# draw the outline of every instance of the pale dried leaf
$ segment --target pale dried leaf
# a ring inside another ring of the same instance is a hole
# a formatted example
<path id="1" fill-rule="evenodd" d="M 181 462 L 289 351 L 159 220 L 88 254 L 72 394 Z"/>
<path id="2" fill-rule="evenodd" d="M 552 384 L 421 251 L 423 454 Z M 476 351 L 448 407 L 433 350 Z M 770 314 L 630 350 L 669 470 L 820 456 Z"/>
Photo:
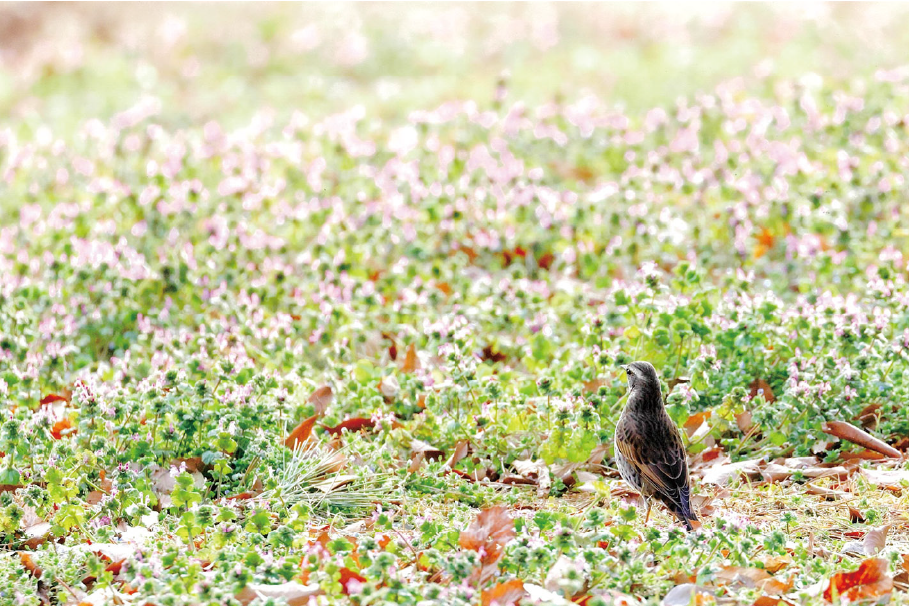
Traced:
<path id="1" fill-rule="evenodd" d="M 885 548 L 886 544 L 887 535 L 891 526 L 887 525 L 881 527 L 872 529 L 865 534 L 862 545 L 864 554 L 868 556 L 874 556 L 880 552 Z"/>
<path id="2" fill-rule="evenodd" d="M 661 605 L 668 606 L 682 606 L 712 604 L 715 600 L 714 595 L 705 589 L 689 582 L 674 587 L 668 592 L 661 602 Z"/>
<path id="3" fill-rule="evenodd" d="M 333 398 L 333 392 L 331 386 L 325 385 L 315 390 L 308 399 L 309 403 L 313 404 L 315 411 L 315 415 L 320 416 L 326 411 Z"/>
<path id="4" fill-rule="evenodd" d="M 321 588 L 316 584 L 304 585 L 294 581 L 281 584 L 249 584 L 236 594 L 235 598 L 243 605 L 247 605 L 257 599 L 276 599 L 284 601 L 289 605 L 308 605 L 310 597 L 321 594 Z"/>
<path id="5" fill-rule="evenodd" d="M 880 486 L 893 487 L 900 487 L 902 482 L 909 482 L 909 470 L 904 469 L 884 470 L 876 468 L 865 468 L 861 469 L 862 476 L 870 483 Z"/>
<path id="6" fill-rule="evenodd" d="M 723 486 L 728 484 L 733 480 L 741 476 L 746 476 L 753 480 L 759 478 L 761 474 L 761 468 L 764 463 L 764 459 L 757 459 L 753 460 L 747 460 L 735 463 L 722 464 L 717 464 L 703 471 L 702 479 L 704 483 L 719 485 Z"/>
<path id="7" fill-rule="evenodd" d="M 528 601 L 521 602 L 529 602 L 533 604 L 548 605 L 568 605 L 572 604 L 570 600 L 565 599 L 562 595 L 548 590 L 541 586 L 534 584 L 524 583 L 524 589 L 527 594 Z"/>

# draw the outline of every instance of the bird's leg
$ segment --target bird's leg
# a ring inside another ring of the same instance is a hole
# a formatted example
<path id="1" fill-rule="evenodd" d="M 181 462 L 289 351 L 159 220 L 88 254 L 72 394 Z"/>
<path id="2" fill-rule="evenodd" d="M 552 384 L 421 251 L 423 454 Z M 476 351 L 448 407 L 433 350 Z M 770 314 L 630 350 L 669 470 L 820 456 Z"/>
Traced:
<path id="1" fill-rule="evenodd" d="M 644 524 L 646 525 L 648 523 L 650 514 L 651 514 L 652 502 L 651 500 L 645 497 L 644 500 L 647 507 Z"/>

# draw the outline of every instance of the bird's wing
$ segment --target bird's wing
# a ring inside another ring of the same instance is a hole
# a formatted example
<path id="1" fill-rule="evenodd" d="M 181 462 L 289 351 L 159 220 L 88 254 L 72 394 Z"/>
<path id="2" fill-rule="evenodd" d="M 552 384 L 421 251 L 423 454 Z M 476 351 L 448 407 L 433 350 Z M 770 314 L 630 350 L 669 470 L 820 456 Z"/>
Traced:
<path id="1" fill-rule="evenodd" d="M 617 444 L 623 456 L 635 464 L 643 476 L 647 480 L 661 493 L 674 500 L 678 499 L 681 491 L 689 486 L 687 455 L 677 430 L 673 427 L 667 432 L 659 433 L 663 436 L 644 436 L 638 432 L 627 436 L 628 440 Z"/>

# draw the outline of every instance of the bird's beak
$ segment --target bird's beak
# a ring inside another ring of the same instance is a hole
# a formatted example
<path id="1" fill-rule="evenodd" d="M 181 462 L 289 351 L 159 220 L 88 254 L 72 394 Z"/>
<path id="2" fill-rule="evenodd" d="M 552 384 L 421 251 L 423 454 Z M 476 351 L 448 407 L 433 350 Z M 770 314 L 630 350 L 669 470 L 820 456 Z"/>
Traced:
<path id="1" fill-rule="evenodd" d="M 620 368 L 626 371 L 626 373 L 628 369 L 628 365 L 620 365 Z"/>

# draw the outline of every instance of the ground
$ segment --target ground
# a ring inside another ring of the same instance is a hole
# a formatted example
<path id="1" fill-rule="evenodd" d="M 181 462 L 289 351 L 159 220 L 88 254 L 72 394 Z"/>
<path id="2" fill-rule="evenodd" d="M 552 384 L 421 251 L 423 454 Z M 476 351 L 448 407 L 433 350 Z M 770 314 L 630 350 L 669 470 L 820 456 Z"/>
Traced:
<path id="1" fill-rule="evenodd" d="M 92 9 L 52 6 L 3 8 L 14 27 L 3 46 L 0 99 L 9 117 L 0 129 L 0 533 L 0 602 L 28 604 L 554 604 L 900 604 L 909 601 L 909 404 L 909 215 L 903 200 L 909 166 L 909 72 L 892 37 L 908 13 L 899 7 L 728 8 L 532 7 L 328 7 L 239 6 L 212 15 L 198 7 Z M 689 454 L 699 528 L 690 534 L 659 507 L 645 524 L 641 501 L 615 472 L 611 436 L 627 391 L 620 364 L 652 361 Z"/>

